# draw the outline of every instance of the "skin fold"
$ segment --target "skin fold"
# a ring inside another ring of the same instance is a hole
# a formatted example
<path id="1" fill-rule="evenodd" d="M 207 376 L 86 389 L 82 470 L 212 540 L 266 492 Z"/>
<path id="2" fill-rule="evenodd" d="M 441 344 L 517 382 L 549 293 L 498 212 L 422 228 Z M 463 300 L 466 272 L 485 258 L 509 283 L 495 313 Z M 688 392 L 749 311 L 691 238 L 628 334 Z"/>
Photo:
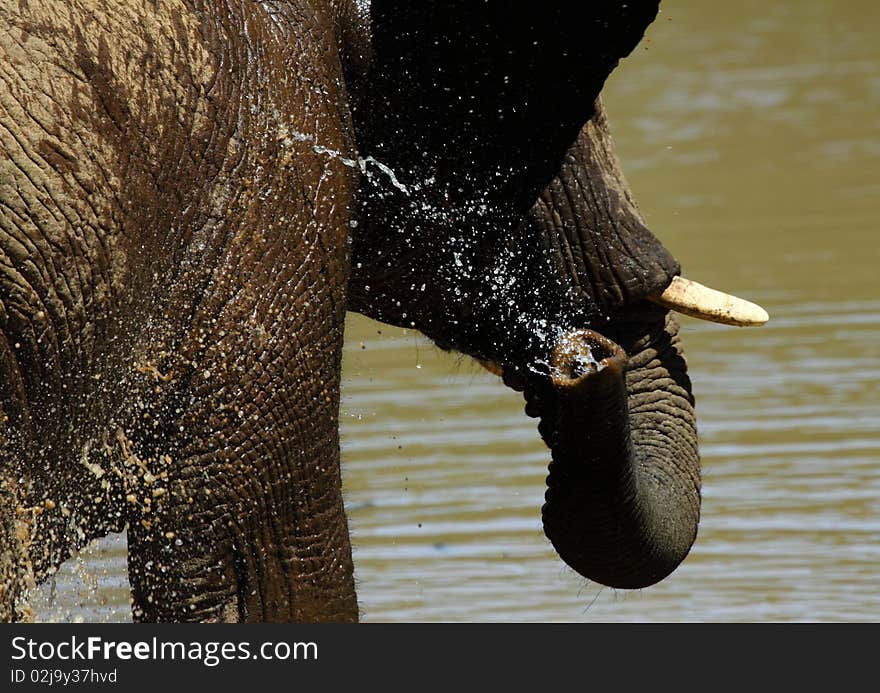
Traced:
<path id="1" fill-rule="evenodd" d="M 67 3 L 31 1 L 0 6 L 0 620 L 26 619 L 26 594 L 78 548 L 111 531 L 127 530 L 134 619 L 144 621 L 352 621 L 358 618 L 350 545 L 341 492 L 338 422 L 343 321 L 346 309 L 422 331 L 439 345 L 497 365 L 507 385 L 522 393 L 551 452 L 544 529 L 564 561 L 589 578 L 620 587 L 641 587 L 663 578 L 683 560 L 696 536 L 700 483 L 693 399 L 674 319 L 644 299 L 662 291 L 681 268 L 644 224 L 617 162 L 599 94 L 610 71 L 633 49 L 656 14 L 658 2 L 558 3 L 540 13 L 498 2 L 372 2 L 289 2 L 76 0 Z"/>

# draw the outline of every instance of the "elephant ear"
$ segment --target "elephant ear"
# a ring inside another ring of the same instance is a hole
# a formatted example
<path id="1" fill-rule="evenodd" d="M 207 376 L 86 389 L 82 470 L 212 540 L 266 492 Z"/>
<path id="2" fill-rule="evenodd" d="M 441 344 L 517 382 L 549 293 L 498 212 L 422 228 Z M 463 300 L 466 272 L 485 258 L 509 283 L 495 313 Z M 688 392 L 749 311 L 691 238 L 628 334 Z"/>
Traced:
<path id="1" fill-rule="evenodd" d="M 421 177 L 447 184 L 453 197 L 483 195 L 491 189 L 497 199 L 513 203 L 518 213 L 525 213 L 557 172 L 565 153 L 593 112 L 595 100 L 618 61 L 633 50 L 658 12 L 659 1 L 599 2 L 554 2 L 536 6 L 495 1 L 450 0 L 413 3 L 400 0 L 373 0 L 371 7 L 373 50 L 371 95 L 358 119 L 368 153 L 414 179 Z"/>

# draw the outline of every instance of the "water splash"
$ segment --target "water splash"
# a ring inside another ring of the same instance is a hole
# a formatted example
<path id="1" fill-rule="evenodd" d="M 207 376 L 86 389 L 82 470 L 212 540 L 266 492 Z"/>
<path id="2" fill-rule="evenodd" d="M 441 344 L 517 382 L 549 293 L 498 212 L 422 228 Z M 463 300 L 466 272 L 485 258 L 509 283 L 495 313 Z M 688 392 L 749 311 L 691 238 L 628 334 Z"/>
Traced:
<path id="1" fill-rule="evenodd" d="M 363 174 L 369 176 L 368 166 L 372 165 L 387 177 L 393 186 L 409 197 L 411 192 L 409 187 L 401 183 L 392 169 L 372 156 L 351 158 L 338 150 L 332 149 L 318 143 L 315 137 L 295 130 L 291 130 L 281 127 L 280 140 L 285 145 L 290 146 L 295 142 L 309 143 L 315 153 L 328 156 L 351 168 L 356 168 Z"/>

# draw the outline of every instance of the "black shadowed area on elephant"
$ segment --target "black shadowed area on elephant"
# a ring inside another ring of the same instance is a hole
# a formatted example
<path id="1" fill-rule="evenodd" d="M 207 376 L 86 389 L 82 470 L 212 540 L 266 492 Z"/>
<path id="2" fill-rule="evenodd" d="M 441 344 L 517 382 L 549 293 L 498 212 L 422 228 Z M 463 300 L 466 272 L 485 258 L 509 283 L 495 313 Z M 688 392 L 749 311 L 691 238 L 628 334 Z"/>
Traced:
<path id="1" fill-rule="evenodd" d="M 756 307 L 680 278 L 680 266 L 645 226 L 618 165 L 599 94 L 611 70 L 635 47 L 658 11 L 658 2 L 556 3 L 539 11 L 499 2 L 372 2 L 367 16 L 348 1 L 247 4 L 179 0 L 166 6 L 111 1 L 97 9 L 74 3 L 64 18 L 42 4 L 0 9 L 1 61 L 0 110 L 3 180 L 0 184 L 0 347 L 3 469 L 0 499 L 0 618 L 22 618 L 26 590 L 92 537 L 127 527 L 134 616 L 139 620 L 262 621 L 357 620 L 351 551 L 341 492 L 338 425 L 344 310 L 422 331 L 441 347 L 473 356 L 523 395 L 552 454 L 543 515 L 545 532 L 564 561 L 591 580 L 633 589 L 662 580 L 685 558 L 696 537 L 700 504 L 700 476 L 693 397 L 671 308 L 736 325 L 766 320 Z"/>

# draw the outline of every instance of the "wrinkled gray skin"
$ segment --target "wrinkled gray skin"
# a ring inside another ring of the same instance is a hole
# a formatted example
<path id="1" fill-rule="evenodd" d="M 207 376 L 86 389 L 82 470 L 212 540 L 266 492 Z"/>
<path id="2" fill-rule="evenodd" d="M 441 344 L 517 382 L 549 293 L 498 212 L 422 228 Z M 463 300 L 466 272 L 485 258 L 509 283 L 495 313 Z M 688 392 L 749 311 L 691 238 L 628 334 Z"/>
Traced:
<path id="1" fill-rule="evenodd" d="M 664 578 L 683 559 L 694 540 L 699 512 L 699 468 L 692 400 L 674 321 L 643 299 L 666 287 L 679 266 L 644 226 L 614 157 L 598 95 L 609 72 L 635 45 L 657 11 L 657 2 L 607 3 L 598 9 L 565 2 L 536 18 L 500 3 L 430 2 L 415 5 L 379 0 L 364 18 L 348 2 L 241 3 L 210 0 L 69 2 L 32 2 L 0 6 L 0 621 L 27 618 L 26 592 L 88 540 L 127 527 L 134 618 L 145 621 L 336 621 L 358 619 L 350 547 L 341 494 L 338 435 L 339 382 L 344 311 L 349 308 L 391 323 L 418 327 L 439 345 L 497 365 L 512 388 L 522 391 L 552 453 L 544 518 L 546 532 L 564 561 L 589 578 L 620 587 L 640 587 Z"/>

